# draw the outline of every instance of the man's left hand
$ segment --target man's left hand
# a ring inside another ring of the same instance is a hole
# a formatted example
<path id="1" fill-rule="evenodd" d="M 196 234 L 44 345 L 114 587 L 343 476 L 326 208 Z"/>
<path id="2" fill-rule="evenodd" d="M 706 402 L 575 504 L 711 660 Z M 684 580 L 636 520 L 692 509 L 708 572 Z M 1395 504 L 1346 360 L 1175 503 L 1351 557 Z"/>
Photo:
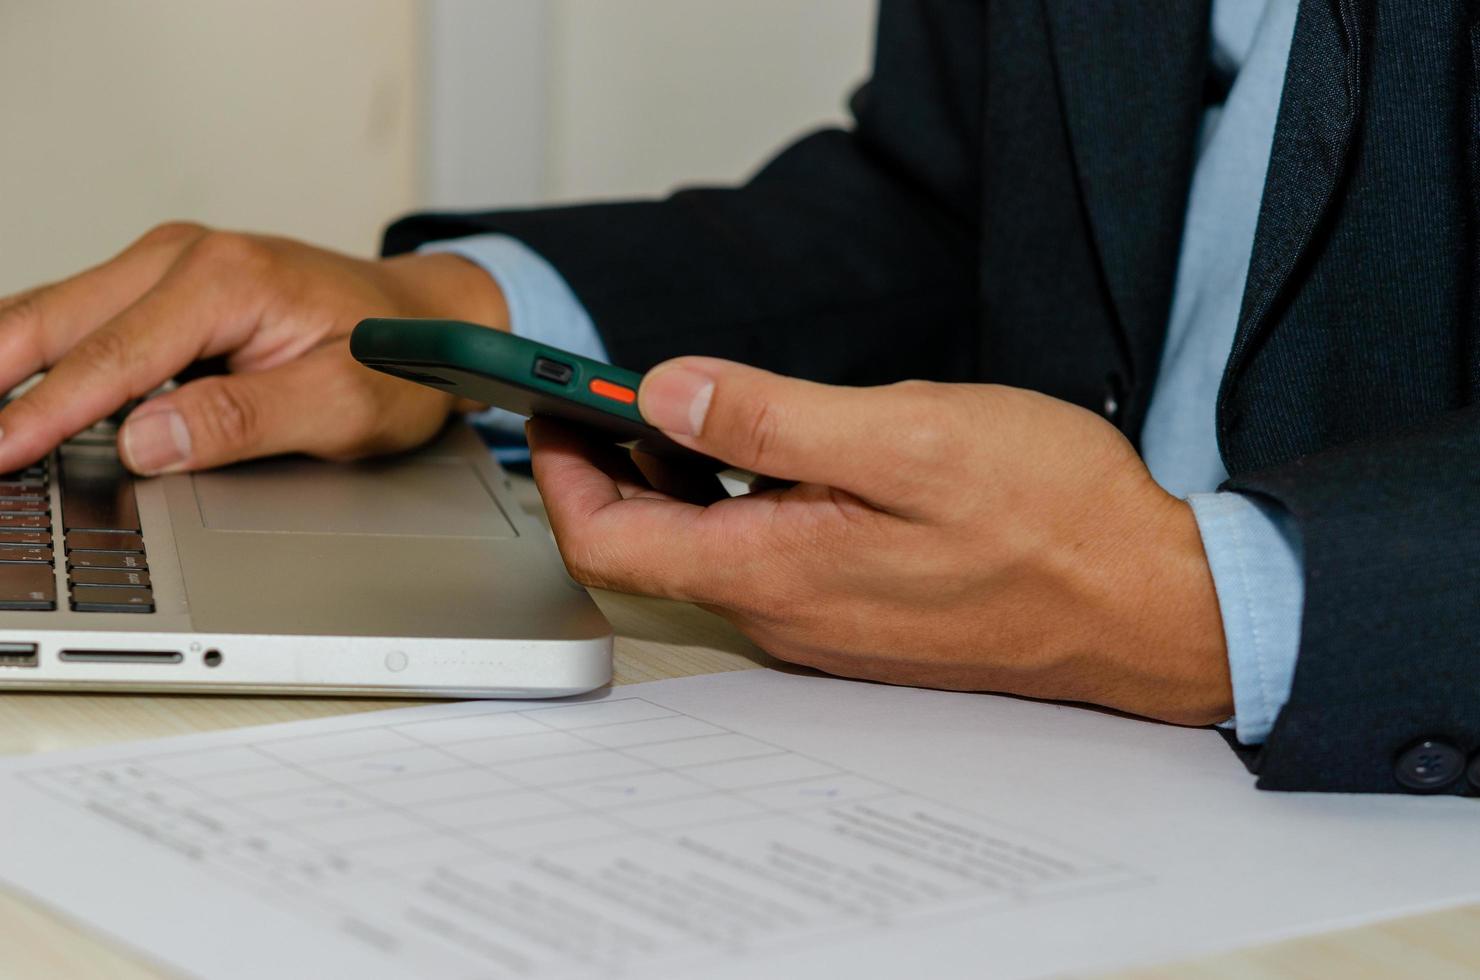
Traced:
<path id="1" fill-rule="evenodd" d="M 798 483 L 701 506 L 655 490 L 626 455 L 551 421 L 530 423 L 535 473 L 566 565 L 576 579 L 591 586 L 693 601 L 719 612 L 772 655 L 832 673 L 899 684 L 1089 702 L 1185 725 L 1218 722 L 1233 712 L 1220 609 L 1191 507 L 1159 489 L 1129 442 L 1100 416 L 1041 394 L 1000 386 L 909 382 L 878 388 L 842 388 L 803 382 L 713 358 L 680 358 L 652 370 L 639 392 L 642 415 L 676 441 L 735 466 Z"/>

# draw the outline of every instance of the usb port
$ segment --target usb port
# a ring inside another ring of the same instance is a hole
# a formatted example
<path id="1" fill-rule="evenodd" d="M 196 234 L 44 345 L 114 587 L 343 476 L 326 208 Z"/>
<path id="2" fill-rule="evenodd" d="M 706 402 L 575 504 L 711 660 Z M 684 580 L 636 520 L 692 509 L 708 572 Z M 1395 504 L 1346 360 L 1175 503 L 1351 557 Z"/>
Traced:
<path id="1" fill-rule="evenodd" d="M 533 371 L 535 377 L 561 385 L 566 385 L 571 381 L 574 375 L 574 369 L 571 365 L 543 357 L 537 357 L 534 362 Z"/>
<path id="2" fill-rule="evenodd" d="M 39 663 L 38 650 L 38 645 L 33 643 L 0 642 L 0 667 L 37 667 Z"/>

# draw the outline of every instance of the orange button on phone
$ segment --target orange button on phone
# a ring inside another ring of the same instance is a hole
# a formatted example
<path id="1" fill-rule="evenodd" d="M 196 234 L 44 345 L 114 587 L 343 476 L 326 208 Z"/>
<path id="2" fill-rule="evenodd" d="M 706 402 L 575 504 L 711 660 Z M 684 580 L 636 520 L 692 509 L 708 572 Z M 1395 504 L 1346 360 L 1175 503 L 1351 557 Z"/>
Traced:
<path id="1" fill-rule="evenodd" d="M 636 401 L 637 395 L 635 391 L 625 386 L 600 378 L 592 378 L 589 384 L 590 391 L 599 396 L 625 404 L 632 404 Z"/>

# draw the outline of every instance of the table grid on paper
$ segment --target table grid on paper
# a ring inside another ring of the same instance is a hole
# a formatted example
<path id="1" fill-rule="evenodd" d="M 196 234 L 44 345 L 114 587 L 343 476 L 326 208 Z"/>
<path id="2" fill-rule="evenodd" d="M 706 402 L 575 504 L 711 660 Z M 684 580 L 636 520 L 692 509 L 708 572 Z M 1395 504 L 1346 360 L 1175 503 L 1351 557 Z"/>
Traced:
<path id="1" fill-rule="evenodd" d="M 501 703 L 468 713 L 356 728 L 179 752 L 155 751 L 99 764 L 36 770 L 26 775 L 34 786 L 279 902 L 290 901 L 375 949 L 421 967 L 486 970 L 493 976 L 551 972 L 598 976 L 767 949 L 870 930 L 1136 882 L 1135 876 L 1112 864 L 784 748 L 634 697 L 517 709 Z"/>

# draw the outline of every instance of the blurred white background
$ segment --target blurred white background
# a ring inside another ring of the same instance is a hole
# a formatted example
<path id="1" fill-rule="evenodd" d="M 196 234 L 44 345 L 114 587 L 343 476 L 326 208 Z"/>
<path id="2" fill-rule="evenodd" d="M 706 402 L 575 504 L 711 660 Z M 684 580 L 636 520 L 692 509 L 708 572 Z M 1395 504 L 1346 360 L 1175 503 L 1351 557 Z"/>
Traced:
<path id="1" fill-rule="evenodd" d="M 0 296 L 105 258 L 152 225 L 174 217 L 287 234 L 361 254 L 372 254 L 386 221 L 417 206 L 470 207 L 660 193 L 676 184 L 739 180 L 778 147 L 809 127 L 842 119 L 845 96 L 866 74 L 872 39 L 873 0 L 280 0 L 0 0 Z"/>

